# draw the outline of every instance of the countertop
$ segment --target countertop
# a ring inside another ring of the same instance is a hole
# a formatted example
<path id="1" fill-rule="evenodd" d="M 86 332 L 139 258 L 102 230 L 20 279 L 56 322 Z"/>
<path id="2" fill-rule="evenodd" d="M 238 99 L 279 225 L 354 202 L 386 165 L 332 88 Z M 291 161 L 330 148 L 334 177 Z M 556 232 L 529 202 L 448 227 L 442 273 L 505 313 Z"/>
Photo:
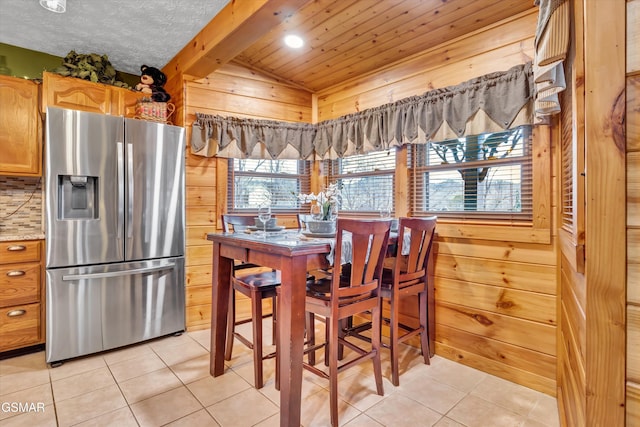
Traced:
<path id="1" fill-rule="evenodd" d="M 14 230 L 5 232 L 4 231 L 0 232 L 0 242 L 13 241 L 38 240 L 42 240 L 45 238 L 45 234 L 40 230 L 23 230 L 17 231 Z"/>

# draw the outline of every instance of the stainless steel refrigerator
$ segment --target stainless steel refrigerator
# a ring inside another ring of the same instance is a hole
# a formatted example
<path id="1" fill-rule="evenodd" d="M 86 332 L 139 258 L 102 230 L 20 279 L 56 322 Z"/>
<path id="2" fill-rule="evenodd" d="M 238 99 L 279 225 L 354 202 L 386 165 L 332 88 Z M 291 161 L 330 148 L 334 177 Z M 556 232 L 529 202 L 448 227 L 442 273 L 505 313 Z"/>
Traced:
<path id="1" fill-rule="evenodd" d="M 53 363 L 182 331 L 185 327 L 184 252 L 185 248 L 184 167 L 184 128 L 145 121 L 57 108 L 47 108 L 46 120 L 45 163 L 46 234 L 46 362 Z"/>

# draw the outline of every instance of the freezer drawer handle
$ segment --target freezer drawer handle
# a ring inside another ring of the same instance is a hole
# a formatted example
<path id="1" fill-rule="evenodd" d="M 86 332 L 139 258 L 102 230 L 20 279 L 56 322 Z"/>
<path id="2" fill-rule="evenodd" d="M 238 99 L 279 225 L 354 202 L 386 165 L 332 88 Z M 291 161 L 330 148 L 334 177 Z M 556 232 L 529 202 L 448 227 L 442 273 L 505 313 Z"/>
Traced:
<path id="1" fill-rule="evenodd" d="M 141 273 L 145 273 L 172 269 L 175 267 L 175 263 L 171 263 L 166 265 L 160 266 L 148 267 L 144 268 L 121 271 L 105 272 L 99 273 L 95 273 L 72 275 L 63 275 L 63 281 L 72 281 L 86 279 L 103 278 L 116 277 L 124 275 L 129 275 Z"/>
<path id="2" fill-rule="evenodd" d="M 25 271 L 21 270 L 14 270 L 6 273 L 7 276 L 10 277 L 16 277 L 23 276 L 26 274 Z"/>
<path id="3" fill-rule="evenodd" d="M 14 245 L 7 247 L 7 250 L 10 251 L 22 251 L 26 249 L 26 246 L 22 245 Z"/>
<path id="4" fill-rule="evenodd" d="M 17 309 L 19 310 L 12 310 L 8 312 L 7 311 L 7 316 L 10 317 L 16 317 L 21 316 L 26 314 L 26 310 L 22 309 Z"/>

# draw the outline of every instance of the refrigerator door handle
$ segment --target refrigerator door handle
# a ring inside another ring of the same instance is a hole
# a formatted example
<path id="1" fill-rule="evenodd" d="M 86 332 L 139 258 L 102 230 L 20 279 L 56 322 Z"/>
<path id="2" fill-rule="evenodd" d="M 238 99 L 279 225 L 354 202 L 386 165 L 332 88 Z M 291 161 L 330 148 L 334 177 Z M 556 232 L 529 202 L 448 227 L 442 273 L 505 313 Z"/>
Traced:
<path id="1" fill-rule="evenodd" d="M 123 237 L 124 209 L 124 150 L 122 142 L 117 142 L 117 152 L 118 196 L 118 205 L 117 234 L 117 238 L 120 239 Z"/>
<path id="2" fill-rule="evenodd" d="M 165 270 L 170 270 L 175 267 L 175 263 L 170 263 L 165 265 L 159 266 L 148 267 L 136 269 L 132 269 L 121 271 L 114 271 L 108 272 L 94 273 L 71 275 L 63 275 L 62 278 L 63 281 L 73 281 L 87 279 L 105 278 L 122 276 L 123 275 L 131 275 L 136 274 L 153 272 Z"/>
<path id="3" fill-rule="evenodd" d="M 129 239 L 133 237 L 133 228 L 132 224 L 133 220 L 133 204 L 134 198 L 133 157 L 133 144 L 128 142 L 127 147 L 127 168 L 128 198 L 127 221 L 127 236 Z"/>

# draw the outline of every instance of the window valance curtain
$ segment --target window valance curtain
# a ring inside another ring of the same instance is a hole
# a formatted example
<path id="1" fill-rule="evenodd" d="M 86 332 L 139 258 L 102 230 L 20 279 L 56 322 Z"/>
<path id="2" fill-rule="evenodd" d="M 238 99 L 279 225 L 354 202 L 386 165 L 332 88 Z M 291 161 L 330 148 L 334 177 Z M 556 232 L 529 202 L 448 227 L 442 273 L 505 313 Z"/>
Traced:
<path id="1" fill-rule="evenodd" d="M 570 6 L 568 0 L 535 0 L 539 7 L 539 13 L 535 39 L 534 79 L 536 86 L 535 115 L 537 120 L 545 122 L 549 116 L 560 112 L 560 106 L 558 94 L 566 89 L 565 75 L 563 65 L 568 51 L 570 34 Z"/>
<path id="2" fill-rule="evenodd" d="M 455 138 L 470 134 L 498 131 L 533 122 L 533 102 L 534 92 L 532 63 L 517 65 L 506 72 L 496 72 L 470 80 L 459 85 L 433 90 L 426 93 L 316 124 L 295 123 L 233 118 L 197 114 L 197 120 L 193 123 L 191 146 L 194 153 L 199 155 L 244 158 L 286 158 L 309 159 L 314 155 L 319 159 L 336 158 L 386 149 L 402 144 Z"/>

